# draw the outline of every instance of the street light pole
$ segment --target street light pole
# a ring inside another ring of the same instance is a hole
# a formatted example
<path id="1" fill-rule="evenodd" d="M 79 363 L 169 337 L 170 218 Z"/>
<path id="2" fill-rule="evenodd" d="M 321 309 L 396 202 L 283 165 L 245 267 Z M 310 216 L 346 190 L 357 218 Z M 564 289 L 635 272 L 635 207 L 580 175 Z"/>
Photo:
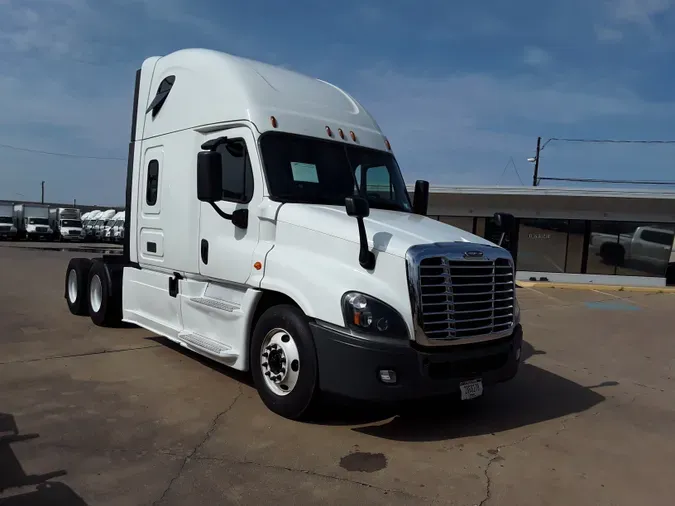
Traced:
<path id="1" fill-rule="evenodd" d="M 42 181 L 41 184 L 41 203 L 44 203 L 44 191 L 45 181 Z"/>
<path id="2" fill-rule="evenodd" d="M 538 186 L 538 177 L 539 161 L 541 146 L 541 137 L 538 137 L 537 142 L 536 153 L 534 161 L 533 185 L 534 186 Z"/>

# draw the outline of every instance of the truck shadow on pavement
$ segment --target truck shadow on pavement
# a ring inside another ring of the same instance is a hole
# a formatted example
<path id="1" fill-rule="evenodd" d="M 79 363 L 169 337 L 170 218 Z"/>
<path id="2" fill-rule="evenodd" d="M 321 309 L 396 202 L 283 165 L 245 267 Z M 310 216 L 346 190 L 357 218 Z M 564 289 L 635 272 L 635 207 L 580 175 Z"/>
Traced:
<path id="1" fill-rule="evenodd" d="M 328 396 L 324 396 L 308 423 L 331 426 L 351 426 L 354 431 L 385 439 L 410 442 L 437 441 L 502 432 L 580 413 L 590 409 L 604 401 L 605 397 L 593 390 L 619 384 L 609 381 L 596 385 L 583 386 L 526 362 L 533 356 L 546 354 L 524 341 L 522 362 L 518 373 L 512 381 L 486 389 L 484 397 L 463 403 L 456 397 L 444 397 L 406 403 L 392 407 L 374 405 Z M 188 350 L 166 339 L 153 336 L 146 339 L 160 343 L 203 364 L 237 381 L 254 388 L 250 374 L 234 370 Z"/>
<path id="2" fill-rule="evenodd" d="M 370 425 L 351 428 L 356 432 L 391 440 L 408 442 L 437 441 L 497 433 L 581 413 L 590 409 L 604 401 L 605 397 L 592 389 L 618 385 L 617 382 L 608 381 L 597 385 L 583 386 L 526 362 L 530 357 L 546 353 L 535 349 L 529 343 L 523 343 L 523 362 L 516 377 L 509 382 L 486 389 L 484 397 L 464 403 L 457 398 L 437 398 L 409 403 L 395 410 L 383 411 L 379 423 L 367 422 L 368 416 L 362 422 Z M 352 424 L 358 424 L 359 412 L 363 409 L 354 407 Z"/>
<path id="3" fill-rule="evenodd" d="M 0 413 L 0 506 L 33 506 L 37 505 L 52 506 L 86 506 L 86 502 L 64 483 L 56 482 L 48 482 L 50 479 L 67 475 L 66 471 L 62 470 L 36 475 L 27 475 L 12 449 L 10 445 L 38 438 L 39 434 L 20 434 L 13 415 Z M 36 487 L 28 491 L 21 490 L 16 493 L 12 490 L 26 487 Z"/>

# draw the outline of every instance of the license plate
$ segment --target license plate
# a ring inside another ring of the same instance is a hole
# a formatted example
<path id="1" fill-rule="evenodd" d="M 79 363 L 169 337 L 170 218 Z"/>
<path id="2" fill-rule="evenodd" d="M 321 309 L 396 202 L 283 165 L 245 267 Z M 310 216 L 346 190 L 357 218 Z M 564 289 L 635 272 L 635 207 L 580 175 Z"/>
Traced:
<path id="1" fill-rule="evenodd" d="M 479 397 L 483 394 L 483 385 L 481 379 L 477 379 L 460 383 L 461 400 L 467 400 Z"/>

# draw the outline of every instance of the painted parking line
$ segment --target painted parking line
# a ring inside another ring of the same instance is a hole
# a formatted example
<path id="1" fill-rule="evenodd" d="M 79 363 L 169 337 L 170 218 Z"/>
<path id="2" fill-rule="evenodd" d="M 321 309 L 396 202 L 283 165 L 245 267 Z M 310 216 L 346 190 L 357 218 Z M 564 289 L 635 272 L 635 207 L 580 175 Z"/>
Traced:
<path id="1" fill-rule="evenodd" d="M 624 301 L 615 300 L 611 301 L 599 301 L 585 302 L 584 305 L 590 309 L 594 309 L 616 311 L 637 311 L 641 309 L 640 307 L 634 304 Z"/>
<path id="2" fill-rule="evenodd" d="M 555 297 L 551 295 L 533 288 L 529 287 L 522 287 L 520 289 L 522 290 L 526 290 L 530 292 L 534 292 L 540 296 L 545 297 L 558 303 L 565 304 L 566 302 L 561 299 Z"/>
<path id="3" fill-rule="evenodd" d="M 619 300 L 623 301 L 627 301 L 631 304 L 632 304 L 643 307 L 648 307 L 644 304 L 642 304 L 628 297 L 623 297 L 612 293 L 599 290 L 592 290 L 592 291 L 602 295 L 610 297 Z"/>

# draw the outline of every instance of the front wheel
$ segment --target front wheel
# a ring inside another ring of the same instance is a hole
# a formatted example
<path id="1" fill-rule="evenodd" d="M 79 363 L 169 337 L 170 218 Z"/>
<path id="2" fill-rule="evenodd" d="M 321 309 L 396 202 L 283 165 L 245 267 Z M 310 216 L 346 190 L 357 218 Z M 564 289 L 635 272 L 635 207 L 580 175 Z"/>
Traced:
<path id="1" fill-rule="evenodd" d="M 272 411 L 286 418 L 297 420 L 306 416 L 317 395 L 318 389 L 318 367 L 313 337 L 305 315 L 299 308 L 291 305 L 278 305 L 267 309 L 259 318 L 254 329 L 251 343 L 250 364 L 254 383 L 263 402 Z"/>

